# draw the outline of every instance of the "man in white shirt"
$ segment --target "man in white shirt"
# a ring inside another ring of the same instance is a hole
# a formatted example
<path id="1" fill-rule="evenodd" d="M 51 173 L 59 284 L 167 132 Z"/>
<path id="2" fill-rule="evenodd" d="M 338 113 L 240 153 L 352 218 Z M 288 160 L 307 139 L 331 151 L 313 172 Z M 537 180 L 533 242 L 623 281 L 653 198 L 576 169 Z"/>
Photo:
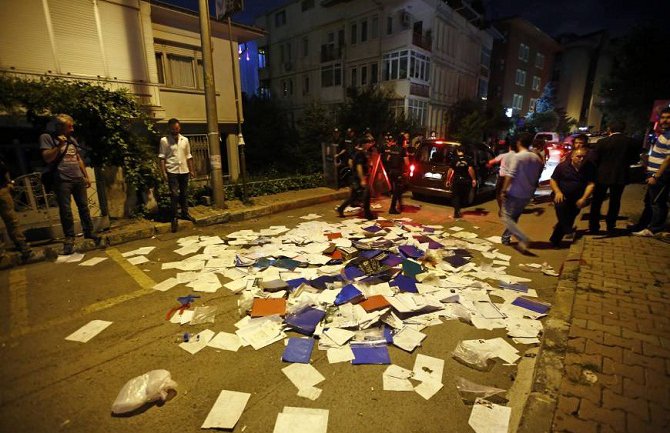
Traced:
<path id="1" fill-rule="evenodd" d="M 177 218 L 177 207 L 179 203 L 181 210 L 181 218 L 194 222 L 194 218 L 188 213 L 188 197 L 187 193 L 189 177 L 194 177 L 193 159 L 190 150 L 190 144 L 188 139 L 179 133 L 181 130 L 179 120 L 174 117 L 168 121 L 169 136 L 161 138 L 160 144 L 159 157 L 163 175 L 167 178 L 170 191 L 171 201 L 171 228 L 172 232 L 176 232 L 178 227 Z"/>

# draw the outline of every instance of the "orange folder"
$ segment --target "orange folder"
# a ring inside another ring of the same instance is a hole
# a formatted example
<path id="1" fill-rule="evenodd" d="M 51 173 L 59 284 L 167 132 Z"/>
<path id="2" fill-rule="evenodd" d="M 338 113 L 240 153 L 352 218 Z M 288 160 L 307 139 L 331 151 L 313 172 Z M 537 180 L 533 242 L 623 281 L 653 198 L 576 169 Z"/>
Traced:
<path id="1" fill-rule="evenodd" d="M 380 310 L 390 306 L 390 304 L 383 295 L 374 295 L 359 304 L 360 306 L 364 308 L 366 312 L 370 312 Z"/>
<path id="2" fill-rule="evenodd" d="M 266 299 L 262 298 L 255 298 L 252 305 L 251 317 L 261 317 L 279 314 L 277 315 L 284 316 L 286 312 L 286 299 L 282 298 L 270 298 Z"/>

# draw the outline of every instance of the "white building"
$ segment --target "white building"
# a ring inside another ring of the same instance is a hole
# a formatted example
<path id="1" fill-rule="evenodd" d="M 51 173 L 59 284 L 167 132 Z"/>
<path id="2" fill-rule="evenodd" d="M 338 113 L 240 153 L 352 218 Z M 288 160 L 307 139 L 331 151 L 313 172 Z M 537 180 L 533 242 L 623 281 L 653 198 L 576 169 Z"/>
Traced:
<path id="1" fill-rule="evenodd" d="M 460 98 L 486 98 L 490 58 L 493 36 L 470 23 L 469 19 L 478 19 L 477 14 L 465 5 L 461 15 L 443 0 L 296 0 L 259 18 L 255 24 L 266 29 L 267 35 L 259 43 L 261 93 L 282 99 L 298 114 L 309 103 L 336 104 L 344 101 L 347 87 L 378 85 L 392 92 L 396 108 L 412 116 L 429 131 L 434 130 L 441 134 L 445 133 L 444 115 L 448 106 Z"/>

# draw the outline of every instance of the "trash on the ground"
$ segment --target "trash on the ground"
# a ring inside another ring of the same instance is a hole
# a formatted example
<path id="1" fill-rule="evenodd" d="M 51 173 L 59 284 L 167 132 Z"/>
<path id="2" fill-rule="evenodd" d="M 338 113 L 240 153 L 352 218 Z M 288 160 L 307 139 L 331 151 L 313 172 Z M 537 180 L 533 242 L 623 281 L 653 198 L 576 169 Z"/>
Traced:
<path id="1" fill-rule="evenodd" d="M 242 414 L 251 395 L 248 393 L 225 390 L 222 390 L 203 423 L 200 429 L 209 429 L 211 428 L 232 430 L 236 425 Z"/>
<path id="2" fill-rule="evenodd" d="M 313 387 L 326 379 L 316 368 L 314 368 L 311 364 L 293 363 L 288 366 L 281 369 L 282 371 L 296 387 L 299 391 L 300 389 Z"/>
<path id="3" fill-rule="evenodd" d="M 426 338 L 426 334 L 420 332 L 409 326 L 406 326 L 398 332 L 393 336 L 393 345 L 394 345 L 406 351 L 411 353 L 416 347 L 420 346 L 422 341 Z"/>
<path id="4" fill-rule="evenodd" d="M 317 219 L 322 217 L 321 215 L 310 213 L 310 214 L 302 216 L 299 218 L 306 220 L 312 220 Z"/>
<path id="5" fill-rule="evenodd" d="M 413 374 L 413 371 L 392 364 L 387 367 L 382 376 L 383 380 L 383 389 L 387 391 L 414 391 L 414 386 L 410 380 Z"/>
<path id="6" fill-rule="evenodd" d="M 174 287 L 180 283 L 176 277 L 171 277 L 159 283 L 158 283 L 152 287 L 154 290 L 161 291 L 166 291 Z"/>
<path id="7" fill-rule="evenodd" d="M 67 255 L 59 255 L 56 260 L 56 263 L 75 263 L 80 261 L 84 258 L 84 254 L 82 253 L 73 253 L 75 254 Z"/>
<path id="8" fill-rule="evenodd" d="M 273 433 L 293 433 L 297 432 L 304 433 L 327 433 L 329 411 L 325 409 L 306 408 L 294 407 L 284 407 L 282 412 L 278 414 Z"/>
<path id="9" fill-rule="evenodd" d="M 159 400 L 166 401 L 169 391 L 176 389 L 177 385 L 172 379 L 169 371 L 165 370 L 153 370 L 136 377 L 128 381 L 121 389 L 112 405 L 112 412 L 115 414 L 122 414 L 130 412 L 139 408 L 146 404 Z"/>
<path id="10" fill-rule="evenodd" d="M 95 257 L 90 259 L 83 262 L 79 263 L 79 266 L 94 266 L 108 259 L 106 258 L 108 257 Z"/>
<path id="11" fill-rule="evenodd" d="M 224 332 L 218 332 L 207 344 L 207 346 L 218 349 L 237 352 L 242 345 L 240 338 L 235 334 Z"/>
<path id="12" fill-rule="evenodd" d="M 511 413 L 511 408 L 495 404 L 483 399 L 479 398 L 475 401 L 468 423 L 476 433 L 508 433 L 509 423 Z"/>
<path id="13" fill-rule="evenodd" d="M 216 332 L 206 329 L 190 337 L 188 341 L 185 341 L 179 344 L 181 348 L 192 354 L 195 354 L 207 346 L 209 342 L 214 336 Z"/>
<path id="14" fill-rule="evenodd" d="M 382 365 L 391 363 L 387 345 L 376 342 L 353 342 L 349 344 L 354 355 L 354 358 L 351 363 L 355 365 L 368 364 L 380 364 Z"/>
<path id="15" fill-rule="evenodd" d="M 86 343 L 105 329 L 113 323 L 113 322 L 101 320 L 93 320 L 88 323 L 66 337 L 65 336 L 65 340 Z"/>
<path id="16" fill-rule="evenodd" d="M 456 387 L 463 401 L 469 403 L 473 403 L 478 398 L 487 398 L 494 395 L 507 392 L 503 389 L 479 384 L 470 381 L 462 377 L 456 377 L 455 381 Z"/>
<path id="17" fill-rule="evenodd" d="M 147 246 L 145 247 L 141 247 L 131 251 L 126 252 L 121 254 L 123 256 L 122 257 L 126 258 L 138 255 L 146 255 L 153 251 L 156 247 L 154 246 Z"/>
<path id="18" fill-rule="evenodd" d="M 526 296 L 522 296 L 516 298 L 511 304 L 531 311 L 535 313 L 543 315 L 546 314 L 551 307 L 551 304 L 535 299 L 531 299 Z"/>
<path id="19" fill-rule="evenodd" d="M 135 265 L 137 265 L 148 262 L 150 260 L 143 256 L 135 256 L 133 257 L 127 259 L 127 260 L 130 264 Z"/>
<path id="20" fill-rule="evenodd" d="M 217 307 L 215 306 L 197 306 L 193 311 L 193 316 L 190 321 L 190 325 L 194 325 L 208 323 L 214 323 L 216 315 Z"/>
<path id="21" fill-rule="evenodd" d="M 314 339 L 310 337 L 305 338 L 295 337 L 290 337 L 287 342 L 282 357 L 282 361 L 287 362 L 309 364 L 311 355 L 314 345 Z"/>
<path id="22" fill-rule="evenodd" d="M 598 377 L 593 371 L 586 369 L 582 372 L 585 381 L 591 384 L 593 384 L 597 382 L 598 381 Z"/>
<path id="23" fill-rule="evenodd" d="M 511 364 L 515 362 L 519 359 L 518 351 L 503 339 L 499 337 L 494 339 L 464 340 L 459 343 L 452 353 L 454 358 L 474 368 L 481 370 L 485 370 L 490 367 L 488 363 L 489 359 L 495 358 L 499 358 L 507 363 Z"/>

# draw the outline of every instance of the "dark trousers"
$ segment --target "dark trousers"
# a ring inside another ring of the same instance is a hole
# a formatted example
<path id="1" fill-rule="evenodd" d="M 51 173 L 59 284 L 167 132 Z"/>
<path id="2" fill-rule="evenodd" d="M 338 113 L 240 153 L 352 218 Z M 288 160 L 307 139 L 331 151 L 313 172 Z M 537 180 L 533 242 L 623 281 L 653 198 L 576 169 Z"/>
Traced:
<path id="1" fill-rule="evenodd" d="M 468 196 L 470 192 L 471 184 L 470 180 L 465 181 L 455 181 L 452 187 L 452 204 L 454 208 L 454 216 L 460 216 L 462 204 L 466 201 Z"/>
<path id="2" fill-rule="evenodd" d="M 550 242 L 553 244 L 559 244 L 564 236 L 573 232 L 574 222 L 580 211 L 576 204 L 577 199 L 570 199 L 566 198 L 563 202 L 554 205 L 557 218 L 557 223 L 554 227 L 552 235 L 550 237 Z"/>
<path id="3" fill-rule="evenodd" d="M 619 215 L 621 198 L 625 187 L 624 184 L 609 185 L 595 184 L 590 212 L 589 229 L 592 233 L 599 231 L 600 226 L 601 208 L 606 196 L 608 189 L 610 193 L 608 211 L 606 217 L 607 231 L 613 231 L 616 226 L 616 221 Z"/>
<path id="4" fill-rule="evenodd" d="M 363 186 L 356 182 L 352 184 L 350 196 L 338 207 L 338 212 L 342 213 L 346 207 L 359 202 L 362 201 L 362 205 L 364 210 L 364 214 L 367 219 L 373 216 L 370 209 L 370 192 L 369 185 Z"/>
<path id="5" fill-rule="evenodd" d="M 391 191 L 392 195 L 390 207 L 390 210 L 395 210 L 402 211 L 402 204 L 403 182 L 402 173 L 390 171 L 389 174 L 389 180 L 391 184 Z"/>
<path id="6" fill-rule="evenodd" d="M 88 201 L 86 192 L 87 188 L 84 178 L 73 181 L 65 181 L 61 180 L 57 181 L 54 188 L 58 204 L 61 223 L 66 242 L 73 242 L 75 237 L 74 220 L 71 205 L 71 198 L 73 198 L 77 207 L 81 224 L 85 237 L 92 237 L 93 233 L 93 225 L 88 206 Z"/>
<path id="7" fill-rule="evenodd" d="M 18 249 L 26 249 L 26 243 L 25 236 L 19 228 L 19 221 L 14 208 L 14 202 L 12 196 L 11 191 L 9 186 L 2 186 L 0 189 L 0 216 L 4 222 L 7 233 Z M 1 238 L 0 241 L 0 250 L 2 250 L 4 242 Z"/>
<path id="8" fill-rule="evenodd" d="M 171 203 L 171 218 L 173 219 L 177 218 L 177 208 L 180 207 L 182 216 L 188 215 L 188 187 L 189 175 L 188 173 L 182 174 L 178 174 L 168 173 L 168 183 L 170 191 Z"/>
<path id="9" fill-rule="evenodd" d="M 668 213 L 668 200 L 670 189 L 670 177 L 664 176 L 660 179 L 658 179 L 656 184 L 652 185 L 648 185 L 644 200 L 644 209 L 639 221 L 636 227 L 641 230 L 647 228 L 654 233 L 658 233 L 664 229 Z"/>

